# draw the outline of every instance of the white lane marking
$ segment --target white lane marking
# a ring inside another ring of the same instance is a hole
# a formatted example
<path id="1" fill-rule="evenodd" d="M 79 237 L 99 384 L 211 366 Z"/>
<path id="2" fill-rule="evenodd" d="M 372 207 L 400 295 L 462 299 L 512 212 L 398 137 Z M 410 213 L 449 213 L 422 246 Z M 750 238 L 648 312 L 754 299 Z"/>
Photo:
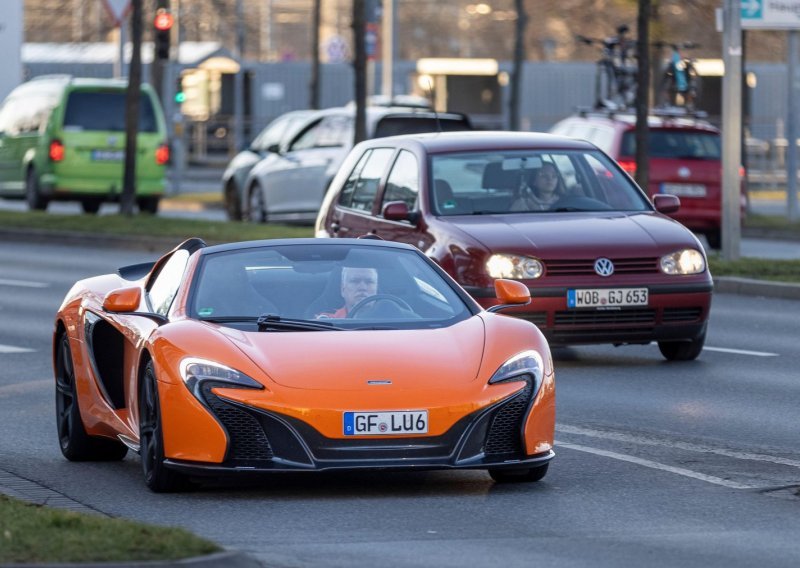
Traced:
<path id="1" fill-rule="evenodd" d="M 0 279 L 0 285 L 21 287 L 38 288 L 45 288 L 49 286 L 49 284 L 40 282 L 26 281 L 18 280 Z"/>
<path id="2" fill-rule="evenodd" d="M 566 443 L 556 441 L 556 446 L 597 455 L 631 463 L 654 469 L 672 473 L 713 484 L 735 489 L 755 489 L 755 487 L 713 476 L 711 476 L 683 468 L 679 468 L 632 456 L 585 446 Z"/>
<path id="3" fill-rule="evenodd" d="M 779 355 L 775 353 L 754 351 L 736 349 L 704 346 L 704 350 L 726 353 L 737 354 L 761 357 L 774 357 Z"/>
<path id="4" fill-rule="evenodd" d="M 0 344 L 0 354 L 7 353 L 24 353 L 36 351 L 34 349 L 24 348 L 7 345 Z"/>
<path id="5" fill-rule="evenodd" d="M 704 445 L 677 441 L 668 441 L 647 437 L 614 432 L 603 431 L 562 424 L 558 424 L 555 430 L 568 434 L 573 434 L 596 438 L 606 439 L 652 446 L 659 446 L 695 452 L 712 454 L 744 460 L 764 462 L 800 468 L 800 461 L 776 456 L 731 450 Z"/>

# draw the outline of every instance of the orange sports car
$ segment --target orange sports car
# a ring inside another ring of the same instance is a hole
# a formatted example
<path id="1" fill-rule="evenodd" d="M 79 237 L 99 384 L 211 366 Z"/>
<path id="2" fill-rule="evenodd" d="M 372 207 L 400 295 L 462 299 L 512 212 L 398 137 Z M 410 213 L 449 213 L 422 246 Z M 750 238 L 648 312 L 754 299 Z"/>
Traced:
<path id="1" fill-rule="evenodd" d="M 69 460 L 120 460 L 130 449 L 140 454 L 146 484 L 154 491 L 175 491 L 205 477 L 235 473 L 343 469 L 487 469 L 495 481 L 538 481 L 545 475 L 553 453 L 555 414 L 554 372 L 548 344 L 534 324 L 494 312 L 531 301 L 528 289 L 517 281 L 496 280 L 496 292 L 501 304 L 485 311 L 446 273 L 414 247 L 372 239 L 288 239 L 207 246 L 200 239 L 189 239 L 153 263 L 124 267 L 116 273 L 81 280 L 73 286 L 56 314 L 53 347 L 58 437 L 63 455 Z"/>

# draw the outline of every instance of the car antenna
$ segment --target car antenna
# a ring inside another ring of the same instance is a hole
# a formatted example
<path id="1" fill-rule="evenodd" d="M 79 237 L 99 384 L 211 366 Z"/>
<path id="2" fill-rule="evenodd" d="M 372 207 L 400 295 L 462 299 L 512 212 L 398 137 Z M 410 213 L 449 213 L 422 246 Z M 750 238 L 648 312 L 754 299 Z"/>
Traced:
<path id="1" fill-rule="evenodd" d="M 438 113 L 436 109 L 435 89 L 434 88 L 432 78 L 428 76 L 428 95 L 431 103 L 431 107 L 435 117 L 436 125 L 437 129 L 437 133 L 442 133 L 441 125 Z"/>

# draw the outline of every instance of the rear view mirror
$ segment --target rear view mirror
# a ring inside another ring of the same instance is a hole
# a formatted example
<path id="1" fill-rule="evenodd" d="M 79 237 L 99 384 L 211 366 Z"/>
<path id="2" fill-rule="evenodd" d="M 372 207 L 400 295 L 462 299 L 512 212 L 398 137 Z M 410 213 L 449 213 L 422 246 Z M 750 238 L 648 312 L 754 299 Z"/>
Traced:
<path id="1" fill-rule="evenodd" d="M 677 196 L 669 194 L 660 194 L 654 196 L 653 199 L 654 207 L 658 212 L 666 214 L 673 213 L 679 210 L 680 206 L 680 200 Z"/>
<path id="2" fill-rule="evenodd" d="M 106 311 L 114 313 L 133 312 L 139 307 L 141 300 L 141 289 L 138 287 L 130 287 L 128 288 L 122 288 L 113 290 L 106 294 L 103 303 L 103 307 Z"/>

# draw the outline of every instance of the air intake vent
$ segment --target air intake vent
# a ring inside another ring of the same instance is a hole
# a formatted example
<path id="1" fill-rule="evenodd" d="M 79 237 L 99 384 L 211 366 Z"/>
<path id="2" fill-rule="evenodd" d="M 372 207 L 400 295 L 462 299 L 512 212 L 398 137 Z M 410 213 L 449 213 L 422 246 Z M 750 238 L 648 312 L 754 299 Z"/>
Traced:
<path id="1" fill-rule="evenodd" d="M 522 421 L 530 404 L 533 390 L 532 381 L 528 380 L 525 388 L 518 394 L 499 409 L 493 418 L 486 439 L 484 450 L 485 455 L 514 454 L 522 454 Z"/>
<path id="2" fill-rule="evenodd" d="M 225 460 L 271 460 L 273 456 L 272 449 L 261 425 L 254 417 L 247 412 L 227 403 L 212 393 L 211 389 L 220 385 L 208 382 L 202 386 L 202 394 L 211 409 L 227 431 L 230 439 L 230 446 Z"/>

